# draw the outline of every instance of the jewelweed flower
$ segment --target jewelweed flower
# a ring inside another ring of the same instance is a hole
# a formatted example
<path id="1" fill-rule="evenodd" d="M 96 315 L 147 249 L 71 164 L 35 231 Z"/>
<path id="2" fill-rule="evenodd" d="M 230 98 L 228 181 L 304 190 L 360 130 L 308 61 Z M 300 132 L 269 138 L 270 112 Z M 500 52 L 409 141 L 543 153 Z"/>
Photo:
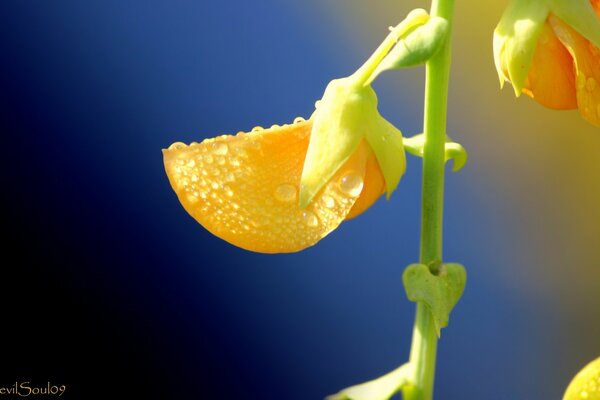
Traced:
<path id="1" fill-rule="evenodd" d="M 511 0 L 494 33 L 494 58 L 502 86 L 505 81 L 511 81 L 517 97 L 523 92 L 544 106 L 555 109 L 578 109 L 583 117 L 592 124 L 600 126 L 600 0 Z"/>
<path id="2" fill-rule="evenodd" d="M 373 152 L 364 142 L 360 143 L 351 156 L 334 174 L 306 208 L 300 208 L 298 199 L 301 175 L 314 121 L 298 118 L 291 124 L 263 129 L 258 127 L 247 133 L 241 132 L 234 136 L 225 135 L 188 145 L 176 142 L 163 152 L 165 168 L 171 184 L 185 210 L 210 232 L 236 246 L 253 251 L 267 253 L 292 252 L 301 250 L 314 244 L 334 229 L 344 220 L 358 215 L 371 205 L 384 191 L 384 180 Z"/>

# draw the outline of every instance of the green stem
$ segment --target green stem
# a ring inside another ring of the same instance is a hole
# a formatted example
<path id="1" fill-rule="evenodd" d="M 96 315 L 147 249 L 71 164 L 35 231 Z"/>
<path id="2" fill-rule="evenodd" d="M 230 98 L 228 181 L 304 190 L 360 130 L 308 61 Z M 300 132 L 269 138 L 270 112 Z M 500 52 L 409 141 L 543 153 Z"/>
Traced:
<path id="1" fill-rule="evenodd" d="M 448 86 L 450 66 L 450 49 L 451 41 L 449 36 L 447 41 L 440 51 L 427 63 L 426 72 L 424 123 L 425 142 L 423 160 L 422 215 L 420 262 L 429 266 L 433 273 L 436 273 L 442 259 L 443 198 L 444 190 L 444 167 L 445 163 L 444 150 L 446 134 L 446 125 Z M 432 400 L 437 344 L 437 336 L 431 313 L 423 303 L 418 303 L 417 308 L 410 355 L 410 362 L 413 367 L 413 385 L 408 386 L 404 392 L 404 400 Z M 430 15 L 445 18 L 449 23 L 449 32 L 451 32 L 454 0 L 433 0 Z"/>

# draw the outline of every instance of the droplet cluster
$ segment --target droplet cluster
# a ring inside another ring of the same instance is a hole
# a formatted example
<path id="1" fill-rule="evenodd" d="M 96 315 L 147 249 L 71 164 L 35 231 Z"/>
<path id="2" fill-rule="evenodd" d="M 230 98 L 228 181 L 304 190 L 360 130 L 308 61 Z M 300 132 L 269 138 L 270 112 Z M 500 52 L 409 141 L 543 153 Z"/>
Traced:
<path id="1" fill-rule="evenodd" d="M 364 171 L 342 167 L 305 210 L 299 208 L 299 197 L 300 179 L 312 123 L 298 117 L 293 124 L 273 127 L 266 129 L 256 127 L 249 133 L 239 133 L 233 137 L 225 135 L 188 146 L 182 143 L 175 143 L 164 151 L 165 166 L 171 183 L 185 209 L 199 222 L 214 234 L 240 247 L 265 252 L 298 251 L 315 243 L 341 223 L 362 191 Z"/>

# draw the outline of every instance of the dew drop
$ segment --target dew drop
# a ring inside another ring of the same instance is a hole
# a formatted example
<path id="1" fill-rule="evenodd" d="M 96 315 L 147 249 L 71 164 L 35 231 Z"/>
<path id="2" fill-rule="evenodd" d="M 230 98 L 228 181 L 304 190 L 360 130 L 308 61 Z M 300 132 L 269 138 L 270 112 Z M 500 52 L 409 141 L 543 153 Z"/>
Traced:
<path id="1" fill-rule="evenodd" d="M 323 195 L 321 199 L 321 200 L 326 208 L 333 208 L 335 205 L 335 201 L 332 197 L 327 195 Z"/>
<path id="2" fill-rule="evenodd" d="M 302 217 L 305 224 L 310 227 L 317 227 L 319 223 L 319 222 L 315 214 L 310 211 L 305 211 L 302 213 Z"/>
<path id="3" fill-rule="evenodd" d="M 184 165 L 184 161 L 182 159 L 178 159 L 177 161 L 176 159 L 176 164 L 180 166 L 183 166 Z"/>
<path id="4" fill-rule="evenodd" d="M 256 127 L 252 128 L 251 132 L 258 132 L 263 130 L 264 128 L 260 126 L 254 126 Z"/>
<path id="5" fill-rule="evenodd" d="M 204 162 L 208 163 L 206 164 L 211 164 L 214 160 L 212 155 L 206 155 L 204 158 Z"/>
<path id="6" fill-rule="evenodd" d="M 588 77 L 586 83 L 586 90 L 591 93 L 592 92 L 594 91 L 597 86 L 597 82 L 596 81 L 593 77 Z"/>
<path id="7" fill-rule="evenodd" d="M 234 193 L 232 189 L 227 186 L 226 185 L 223 189 L 225 193 L 225 195 L 229 197 L 233 197 Z"/>
<path id="8" fill-rule="evenodd" d="M 321 102 L 321 100 L 317 100 L 314 105 L 315 109 L 316 109 L 320 106 Z"/>
<path id="9" fill-rule="evenodd" d="M 212 182 L 211 184 L 211 188 L 213 189 L 217 189 L 219 188 L 219 184 L 216 182 Z"/>
<path id="10" fill-rule="evenodd" d="M 269 128 L 271 129 L 275 129 L 280 128 L 280 125 L 276 124 L 274 124 Z"/>
<path id="11" fill-rule="evenodd" d="M 192 168 L 194 168 L 196 164 L 195 160 L 192 159 L 188 161 L 187 166 L 187 167 Z"/>
<path id="12" fill-rule="evenodd" d="M 361 176 L 355 173 L 349 173 L 341 178 L 339 182 L 339 186 L 342 192 L 352 197 L 358 197 L 363 189 L 363 180 Z"/>
<path id="13" fill-rule="evenodd" d="M 224 165 L 226 161 L 225 162 L 225 157 L 221 156 L 217 156 L 215 159 L 217 164 L 220 165 Z"/>
<path id="14" fill-rule="evenodd" d="M 199 178 L 200 177 L 196 174 L 192 174 L 191 177 L 191 181 L 194 182 L 198 182 Z"/>
<path id="15" fill-rule="evenodd" d="M 281 202 L 288 202 L 293 201 L 296 197 L 296 189 L 293 185 L 285 183 L 286 184 L 281 184 L 274 190 L 274 195 L 277 200 Z"/>
<path id="16" fill-rule="evenodd" d="M 175 142 L 169 146 L 168 150 L 177 150 L 182 149 L 187 147 L 185 143 L 179 142 Z"/>
<path id="17" fill-rule="evenodd" d="M 225 177 L 225 181 L 229 182 L 233 182 L 235 179 L 234 175 L 232 174 L 234 173 L 227 173 Z"/>
<path id="18" fill-rule="evenodd" d="M 240 166 L 240 161 L 236 158 L 231 158 L 229 161 L 232 167 L 236 168 Z"/>
<path id="19" fill-rule="evenodd" d="M 305 119 L 302 117 L 296 117 L 294 120 L 294 122 L 295 124 L 305 122 Z"/>
<path id="20" fill-rule="evenodd" d="M 191 203 L 196 203 L 198 200 L 199 199 L 195 196 L 190 194 L 190 195 L 187 196 L 187 201 Z"/>
<path id="21" fill-rule="evenodd" d="M 219 142 L 212 144 L 212 150 L 213 154 L 218 155 L 226 155 L 228 152 L 228 145 L 224 143 Z"/>

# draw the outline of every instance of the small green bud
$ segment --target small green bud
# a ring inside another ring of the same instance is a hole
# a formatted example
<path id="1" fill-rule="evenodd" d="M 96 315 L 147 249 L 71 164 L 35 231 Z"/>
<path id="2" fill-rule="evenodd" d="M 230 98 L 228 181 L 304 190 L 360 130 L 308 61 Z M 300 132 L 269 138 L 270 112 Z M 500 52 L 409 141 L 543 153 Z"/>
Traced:
<path id="1" fill-rule="evenodd" d="M 440 17 L 432 17 L 424 24 L 416 27 L 405 36 L 401 38 L 379 65 L 369 80 L 372 81 L 382 72 L 387 70 L 418 66 L 425 63 L 439 51 L 447 39 L 449 27 L 448 21 Z"/>

